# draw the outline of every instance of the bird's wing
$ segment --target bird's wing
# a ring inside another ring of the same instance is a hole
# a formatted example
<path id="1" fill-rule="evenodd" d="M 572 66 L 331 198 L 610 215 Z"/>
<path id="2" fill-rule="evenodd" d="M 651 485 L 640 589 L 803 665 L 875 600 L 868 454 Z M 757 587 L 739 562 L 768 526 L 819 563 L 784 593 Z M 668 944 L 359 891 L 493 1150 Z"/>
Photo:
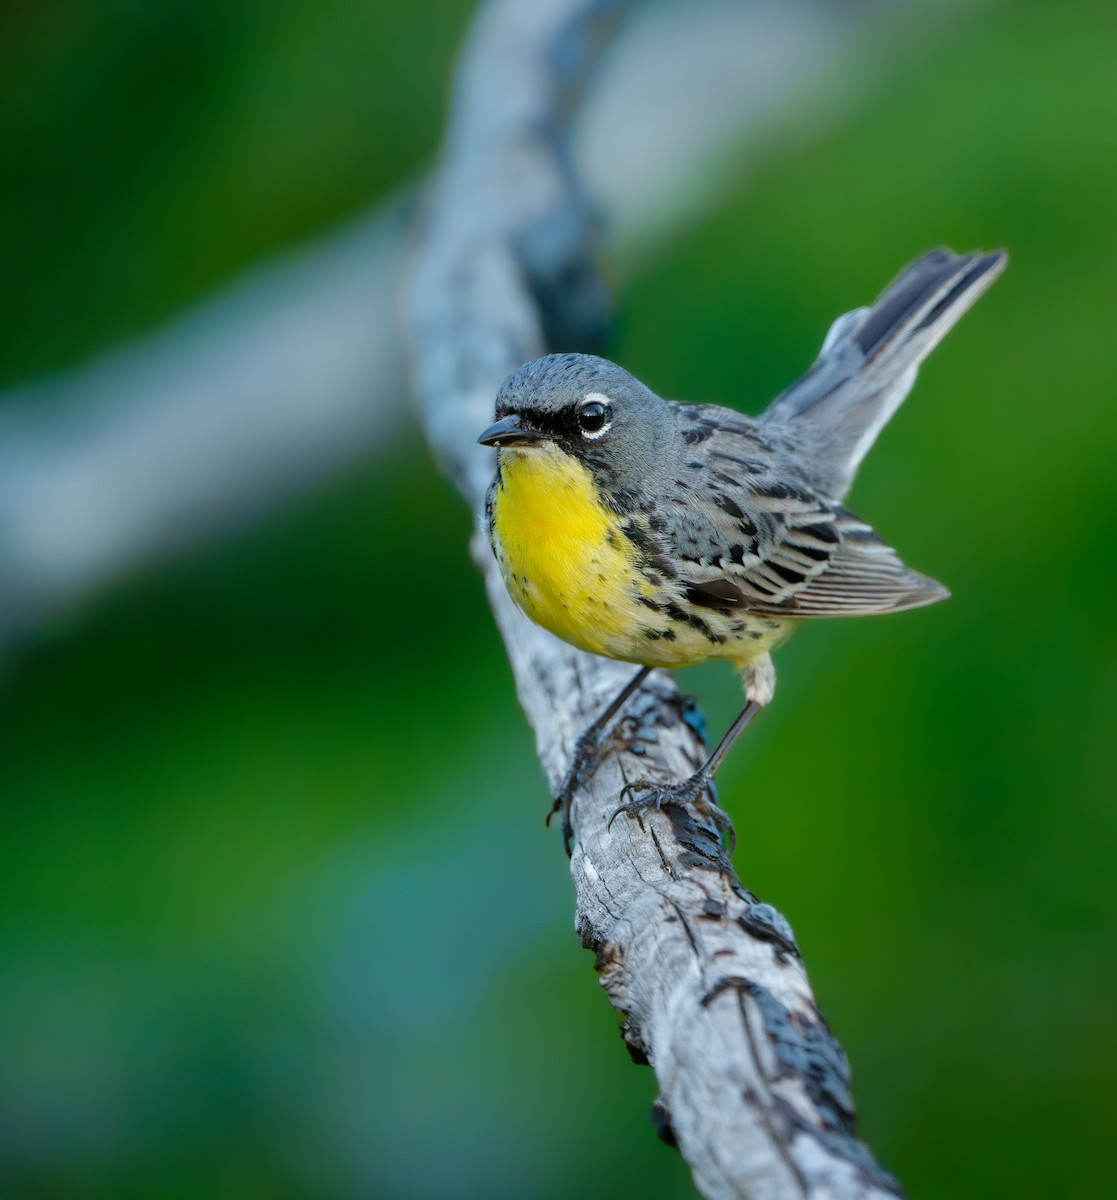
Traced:
<path id="1" fill-rule="evenodd" d="M 694 449 L 683 469 L 688 489 L 686 503 L 671 508 L 686 515 L 670 533 L 690 602 L 723 611 L 745 610 L 774 615 L 801 617 L 866 614 L 927 605 L 949 594 L 942 585 L 906 567 L 896 553 L 871 528 L 843 507 L 821 497 L 804 482 L 791 445 L 745 417 L 712 405 L 679 406 L 684 442 Z"/>

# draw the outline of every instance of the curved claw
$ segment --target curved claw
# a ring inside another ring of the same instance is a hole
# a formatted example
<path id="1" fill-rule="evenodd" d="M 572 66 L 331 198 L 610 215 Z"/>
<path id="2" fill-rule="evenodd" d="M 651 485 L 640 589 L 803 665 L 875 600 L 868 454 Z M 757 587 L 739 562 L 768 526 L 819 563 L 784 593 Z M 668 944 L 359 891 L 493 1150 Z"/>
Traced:
<path id="1" fill-rule="evenodd" d="M 646 780 L 631 781 L 625 785 L 620 794 L 621 803 L 614 811 L 609 820 L 607 828 L 611 828 L 614 821 L 621 814 L 632 816 L 649 809 L 659 811 L 668 806 L 683 808 L 701 801 L 707 790 L 712 788 L 712 780 L 701 770 L 681 783 L 670 785 L 658 785 Z M 701 806 L 706 812 L 719 834 L 728 834 L 730 842 L 730 852 L 735 846 L 735 832 L 728 816 L 711 796 L 710 801 L 703 801 Z M 636 792 L 646 793 L 637 797 Z"/>
<path id="2" fill-rule="evenodd" d="M 620 793 L 620 799 L 624 802 L 625 796 L 640 791 L 656 791 L 658 786 L 647 780 L 634 780 L 626 783 Z"/>

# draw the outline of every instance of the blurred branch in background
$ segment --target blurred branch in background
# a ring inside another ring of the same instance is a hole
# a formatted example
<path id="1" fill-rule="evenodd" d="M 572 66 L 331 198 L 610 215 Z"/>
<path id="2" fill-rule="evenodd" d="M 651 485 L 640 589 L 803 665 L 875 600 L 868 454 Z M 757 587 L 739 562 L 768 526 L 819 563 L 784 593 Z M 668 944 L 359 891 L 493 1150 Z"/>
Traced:
<path id="1" fill-rule="evenodd" d="M 66 376 L 28 384 L 0 397 L 0 641 L 7 640 L 154 557 L 233 529 L 386 442 L 402 419 L 402 366 L 394 313 L 405 204 L 397 200 L 339 232 L 257 267 L 171 326 Z M 630 271 L 670 234 L 711 206 L 736 178 L 757 137 L 772 140 L 786 117 L 797 138 L 818 130 L 852 108 L 898 61 L 894 39 L 861 79 L 862 95 L 826 84 L 833 66 L 866 44 L 876 3 L 701 2 L 643 4 L 624 24 L 578 119 L 573 151 L 591 197 L 608 213 L 607 241 L 621 267 Z M 907 52 L 918 50 L 924 30 L 909 20 L 896 34 Z"/>
<path id="2" fill-rule="evenodd" d="M 681 1150 L 703 1195 L 724 1200 L 747 1196 L 861 1198 L 896 1196 L 899 1188 L 857 1138 L 847 1061 L 817 1007 L 789 924 L 740 884 L 713 825 L 677 807 L 613 823 L 626 779 L 684 778 L 705 759 L 694 716 L 667 675 L 655 673 L 627 709 L 637 729 L 623 748 L 605 745 L 595 761 L 591 780 L 574 784 L 571 872 L 576 892 L 576 929 L 596 961 L 633 1057 L 654 1067 L 661 1093 L 655 1108 L 661 1134 Z M 567 108 L 596 59 L 602 28 L 616 7 L 596 0 L 502 0 L 484 8 L 462 57 L 444 152 L 423 205 L 407 305 L 416 391 L 432 448 L 477 515 L 481 512 L 494 461 L 474 440 L 488 421 L 500 382 L 524 361 L 554 349 L 590 349 L 608 324 L 609 307 L 595 264 L 595 229 L 565 151 Z M 632 668 L 581 653 L 529 622 L 514 608 L 483 536 L 474 545 L 552 791 L 560 790 L 582 729 L 632 674 Z"/>

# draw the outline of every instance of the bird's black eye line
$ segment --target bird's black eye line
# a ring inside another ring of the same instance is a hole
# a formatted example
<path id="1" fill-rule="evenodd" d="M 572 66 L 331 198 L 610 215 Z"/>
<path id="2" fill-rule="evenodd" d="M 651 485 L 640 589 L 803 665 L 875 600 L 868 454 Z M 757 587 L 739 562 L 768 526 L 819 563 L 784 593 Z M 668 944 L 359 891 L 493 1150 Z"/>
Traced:
<path id="1" fill-rule="evenodd" d="M 577 416 L 578 423 L 583 432 L 592 433 L 601 431 L 606 425 L 609 415 L 608 406 L 600 401 L 592 400 L 585 403 L 578 409 Z"/>

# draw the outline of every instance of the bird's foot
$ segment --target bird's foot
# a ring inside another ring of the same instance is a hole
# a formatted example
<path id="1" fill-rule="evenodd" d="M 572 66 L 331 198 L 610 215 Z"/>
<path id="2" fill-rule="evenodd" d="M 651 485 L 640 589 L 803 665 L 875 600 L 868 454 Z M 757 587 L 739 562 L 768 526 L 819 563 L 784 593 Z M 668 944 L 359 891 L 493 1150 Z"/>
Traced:
<path id="1" fill-rule="evenodd" d="M 678 784 L 659 785 L 646 780 L 631 781 L 621 791 L 622 802 L 610 817 L 609 828 L 619 815 L 636 816 L 648 810 L 660 811 L 668 807 L 685 808 L 694 806 L 710 819 L 719 834 L 728 834 L 731 841 L 735 840 L 733 828 L 729 816 L 718 806 L 712 778 L 704 768 Z"/>

